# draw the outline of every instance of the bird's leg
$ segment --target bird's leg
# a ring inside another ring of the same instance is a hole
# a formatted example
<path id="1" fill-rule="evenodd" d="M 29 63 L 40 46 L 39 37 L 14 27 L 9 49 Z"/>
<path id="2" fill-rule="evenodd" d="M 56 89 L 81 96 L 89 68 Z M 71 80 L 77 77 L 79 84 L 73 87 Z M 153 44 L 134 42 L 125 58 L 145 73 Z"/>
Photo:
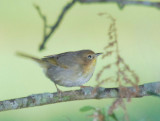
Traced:
<path id="1" fill-rule="evenodd" d="M 58 93 L 61 94 L 62 94 L 62 91 L 58 88 L 56 84 L 54 83 Z"/>
<path id="2" fill-rule="evenodd" d="M 80 88 L 82 89 L 83 88 L 87 88 L 91 86 L 85 86 L 81 85 Z"/>

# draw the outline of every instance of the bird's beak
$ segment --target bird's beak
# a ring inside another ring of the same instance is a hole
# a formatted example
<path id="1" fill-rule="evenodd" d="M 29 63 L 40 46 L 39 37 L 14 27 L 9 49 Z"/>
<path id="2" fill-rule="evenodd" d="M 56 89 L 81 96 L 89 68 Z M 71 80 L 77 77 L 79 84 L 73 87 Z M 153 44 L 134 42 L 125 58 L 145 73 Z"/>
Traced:
<path id="1" fill-rule="evenodd" d="M 100 55 L 104 53 L 96 53 L 95 56 L 98 57 Z"/>

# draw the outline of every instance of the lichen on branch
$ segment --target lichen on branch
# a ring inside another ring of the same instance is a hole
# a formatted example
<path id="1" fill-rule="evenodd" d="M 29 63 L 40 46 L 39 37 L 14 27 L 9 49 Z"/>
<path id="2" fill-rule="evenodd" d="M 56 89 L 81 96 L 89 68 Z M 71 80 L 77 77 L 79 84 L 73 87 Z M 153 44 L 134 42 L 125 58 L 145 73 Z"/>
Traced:
<path id="1" fill-rule="evenodd" d="M 8 100 L 0 101 L 0 111 L 14 110 L 17 109 L 32 107 L 44 105 L 70 101 L 79 100 L 97 99 L 112 98 L 117 98 L 120 96 L 119 89 L 117 88 L 108 88 L 98 87 L 96 90 L 96 92 L 93 93 L 93 91 L 95 91 L 95 88 L 93 87 L 87 87 L 77 90 L 65 91 L 60 94 L 56 92 L 54 93 L 48 93 L 36 94 L 25 97 L 12 99 Z M 140 91 L 135 95 L 131 95 L 132 98 L 137 98 L 145 96 L 149 96 L 153 94 L 160 94 L 160 82 L 152 82 L 154 83 L 149 83 L 142 85 L 139 86 Z M 130 93 L 134 93 L 136 91 L 133 87 L 129 87 L 126 89 L 128 89 Z M 127 98 L 129 96 L 125 94 L 124 93 L 123 98 Z"/>

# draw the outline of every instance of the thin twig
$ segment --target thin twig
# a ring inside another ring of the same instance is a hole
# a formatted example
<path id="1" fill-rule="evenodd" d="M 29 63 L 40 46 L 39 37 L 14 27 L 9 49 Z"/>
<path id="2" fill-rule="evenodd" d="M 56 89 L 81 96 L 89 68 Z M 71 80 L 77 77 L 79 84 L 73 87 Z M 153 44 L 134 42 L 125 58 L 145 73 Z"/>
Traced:
<path id="1" fill-rule="evenodd" d="M 45 39 L 46 33 L 47 29 L 46 31 L 48 25 L 47 24 L 47 20 L 46 16 L 42 14 L 40 7 L 38 5 L 34 5 L 38 12 L 40 16 L 43 21 L 44 26 L 43 31 L 43 41 Z"/>
<path id="2" fill-rule="evenodd" d="M 42 14 L 40 7 L 36 5 L 35 7 L 43 21 L 44 27 L 43 34 L 44 32 L 43 36 L 43 40 L 39 48 L 39 50 L 43 50 L 45 47 L 46 42 L 47 42 L 50 37 L 58 27 L 64 17 L 64 16 L 67 12 L 75 3 L 75 2 L 86 3 L 99 3 L 103 2 L 110 3 L 117 3 L 120 9 L 124 8 L 125 5 L 140 5 L 147 6 L 151 7 L 160 8 L 160 2 L 157 2 L 143 1 L 134 0 L 136 1 L 131 0 L 133 1 L 127 0 L 72 0 L 71 2 L 66 4 L 63 9 L 58 18 L 55 24 L 52 26 L 47 25 L 47 20 L 46 16 Z M 50 30 L 47 34 L 47 29 L 51 29 Z"/>
<path id="3" fill-rule="evenodd" d="M 116 98 L 120 96 L 119 88 L 107 88 L 99 87 L 97 88 L 95 93 L 91 93 L 96 89 L 92 87 L 86 87 L 79 90 L 74 90 L 62 92 L 61 94 L 57 93 L 47 93 L 37 94 L 26 97 L 19 98 L 2 101 L 0 101 L 0 111 L 4 111 L 11 110 L 19 109 L 23 108 L 32 107 L 44 105 L 57 103 L 70 101 L 79 100 L 95 99 L 112 98 Z M 131 94 L 131 97 L 137 98 L 138 97 L 149 96 L 156 93 L 156 94 L 160 94 L 160 82 L 152 82 L 154 83 L 149 83 L 142 85 L 139 86 L 139 92 L 134 95 Z M 130 90 L 127 92 L 133 93 L 137 92 L 136 91 L 134 87 L 129 87 L 126 89 Z M 126 94 L 124 94 L 122 98 L 128 98 L 128 93 Z"/>
<path id="4" fill-rule="evenodd" d="M 39 6 L 36 5 L 36 9 L 38 12 L 44 23 L 44 34 L 42 44 L 40 46 L 39 50 L 43 50 L 45 48 L 45 44 L 53 33 L 54 33 L 57 28 L 61 22 L 64 17 L 64 16 L 70 8 L 74 5 L 77 0 L 72 0 L 71 2 L 67 3 L 67 4 L 63 9 L 58 18 L 56 22 L 53 26 L 50 26 L 50 30 L 47 34 L 46 31 L 46 30 L 48 27 L 47 23 L 46 18 L 42 13 L 39 7 Z"/>

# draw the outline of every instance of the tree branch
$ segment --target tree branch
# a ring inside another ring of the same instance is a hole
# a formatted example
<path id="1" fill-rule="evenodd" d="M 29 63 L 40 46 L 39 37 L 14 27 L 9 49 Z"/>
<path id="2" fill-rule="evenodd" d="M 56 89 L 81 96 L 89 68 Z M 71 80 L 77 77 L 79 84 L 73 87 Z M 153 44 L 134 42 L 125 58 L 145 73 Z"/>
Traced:
<path id="1" fill-rule="evenodd" d="M 37 94 L 26 97 L 19 98 L 2 101 L 0 101 L 0 111 L 12 110 L 24 108 L 31 107 L 39 106 L 44 105 L 57 103 L 70 101 L 79 100 L 95 99 L 112 98 L 119 98 L 119 89 L 117 88 L 106 88 L 100 87 L 96 88 L 90 87 L 86 87 L 79 90 L 74 90 L 62 92 L 62 94 L 54 93 L 47 93 Z M 149 96 L 153 94 L 160 94 L 160 82 L 152 82 L 154 83 L 149 83 L 142 85 L 139 86 L 139 92 L 134 95 L 129 95 L 133 98 L 147 96 Z M 127 91 L 126 94 L 123 94 L 123 98 L 127 98 L 128 93 L 135 93 L 136 92 L 135 88 L 131 87 L 128 87 L 128 92 Z"/>
<path id="2" fill-rule="evenodd" d="M 47 23 L 47 19 L 45 15 L 43 15 L 39 6 L 35 5 L 35 7 L 38 12 L 38 13 L 43 21 L 44 27 L 43 34 L 44 32 L 43 36 L 43 40 L 39 48 L 39 50 L 43 50 L 45 47 L 46 42 L 47 42 L 50 37 L 55 31 L 58 27 L 68 10 L 74 5 L 76 1 L 82 3 L 103 3 L 101 2 L 106 3 L 117 3 L 120 9 L 124 8 L 125 5 L 140 5 L 147 6 L 151 7 L 160 8 L 160 2 L 156 2 L 144 1 L 134 0 L 136 1 L 124 0 L 72 0 L 71 2 L 66 4 L 59 16 L 56 22 L 53 26 L 50 26 L 50 31 L 48 33 L 46 32 L 48 27 Z"/>
<path id="3" fill-rule="evenodd" d="M 47 34 L 46 31 L 48 27 L 45 15 L 43 15 L 39 6 L 35 5 L 35 7 L 43 21 L 44 25 L 44 31 L 43 29 L 44 33 L 43 40 L 42 44 L 41 44 L 39 49 L 42 50 L 45 48 L 45 44 L 50 37 L 55 31 L 56 29 L 59 25 L 64 17 L 64 16 L 70 8 L 74 5 L 77 0 L 73 0 L 69 3 L 67 3 L 67 4 L 63 9 L 58 18 L 56 22 L 53 26 L 50 27 L 50 30 Z"/>
<path id="4" fill-rule="evenodd" d="M 125 5 L 138 5 L 147 6 L 151 7 L 160 8 L 160 2 L 156 2 L 146 1 L 134 0 L 130 1 L 132 0 L 79 0 L 79 2 L 84 3 L 103 3 L 101 2 L 106 3 L 117 3 L 120 8 L 120 9 L 124 8 Z"/>

